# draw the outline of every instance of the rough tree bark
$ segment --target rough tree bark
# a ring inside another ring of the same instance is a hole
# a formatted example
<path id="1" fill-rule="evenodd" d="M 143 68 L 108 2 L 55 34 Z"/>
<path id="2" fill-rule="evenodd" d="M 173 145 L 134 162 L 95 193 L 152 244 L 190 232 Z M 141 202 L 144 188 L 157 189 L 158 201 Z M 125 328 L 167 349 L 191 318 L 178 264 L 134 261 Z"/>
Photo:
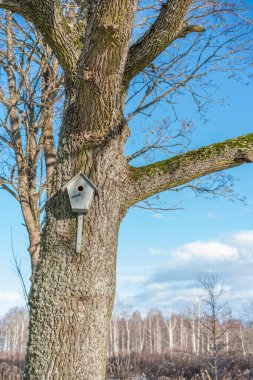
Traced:
<path id="1" fill-rule="evenodd" d="M 184 19 L 192 0 L 170 1 L 163 6 L 157 20 L 148 32 L 129 49 L 133 22 L 138 0 L 96 0 L 88 2 L 88 11 L 86 33 L 80 40 L 66 22 L 57 1 L 44 0 L 39 2 L 34 0 L 18 1 L 0 0 L 0 7 L 17 12 L 35 23 L 55 53 L 65 72 L 66 84 L 66 97 L 63 123 L 61 128 L 59 146 L 51 187 L 52 196 L 47 203 L 45 227 L 42 235 L 41 252 L 30 296 L 30 328 L 25 379 L 104 380 L 107 348 L 107 339 L 115 289 L 115 276 L 118 230 L 120 223 L 128 208 L 135 203 L 156 193 L 212 172 L 253 161 L 253 134 L 198 150 L 172 159 L 137 169 L 129 166 L 123 154 L 124 145 L 129 133 L 123 117 L 123 109 L 127 85 L 131 79 L 150 63 L 176 38 L 196 29 L 186 27 Z M 79 256 L 75 253 L 76 219 L 71 211 L 67 195 L 61 192 L 61 187 L 80 171 L 88 175 L 100 191 L 84 221 L 82 252 Z"/>

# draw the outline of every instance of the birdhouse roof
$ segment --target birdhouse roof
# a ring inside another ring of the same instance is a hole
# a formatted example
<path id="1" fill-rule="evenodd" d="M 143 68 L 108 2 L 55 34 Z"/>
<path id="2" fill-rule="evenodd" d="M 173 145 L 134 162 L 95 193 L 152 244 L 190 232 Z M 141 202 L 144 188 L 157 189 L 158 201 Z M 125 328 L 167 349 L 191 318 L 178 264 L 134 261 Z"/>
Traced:
<path id="1" fill-rule="evenodd" d="M 66 191 L 64 190 L 68 188 L 67 187 L 79 177 L 83 178 L 83 180 L 87 182 L 89 186 L 93 188 L 96 193 L 98 194 L 99 191 L 97 187 L 92 183 L 88 177 L 81 172 L 78 174 L 69 181 L 62 187 L 62 191 Z"/>

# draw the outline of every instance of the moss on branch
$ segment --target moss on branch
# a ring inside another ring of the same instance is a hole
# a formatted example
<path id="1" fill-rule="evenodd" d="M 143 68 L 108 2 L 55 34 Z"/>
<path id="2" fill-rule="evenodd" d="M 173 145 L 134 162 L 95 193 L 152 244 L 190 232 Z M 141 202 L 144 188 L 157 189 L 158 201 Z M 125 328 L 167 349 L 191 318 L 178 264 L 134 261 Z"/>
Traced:
<path id="1" fill-rule="evenodd" d="M 215 172 L 234 167 L 246 163 L 253 163 L 253 133 L 236 138 L 227 140 L 223 142 L 217 143 L 194 150 L 188 152 L 156 163 L 141 167 L 135 167 L 129 166 L 130 174 L 130 181 L 132 184 L 132 189 L 129 200 L 131 205 L 164 190 L 173 188 L 189 182 L 195 179 L 206 175 Z"/>

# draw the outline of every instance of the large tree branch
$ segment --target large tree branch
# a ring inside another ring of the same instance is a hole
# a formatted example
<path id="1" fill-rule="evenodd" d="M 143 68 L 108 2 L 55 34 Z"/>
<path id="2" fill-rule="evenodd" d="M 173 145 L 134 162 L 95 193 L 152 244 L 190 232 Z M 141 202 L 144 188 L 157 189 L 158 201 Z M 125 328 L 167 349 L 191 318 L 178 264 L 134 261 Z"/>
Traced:
<path id="1" fill-rule="evenodd" d="M 60 63 L 67 74 L 70 74 L 75 68 L 79 54 L 80 42 L 78 38 L 69 26 L 61 10 L 60 6 L 56 0 L 52 1 L 48 0 L 18 0 L 14 1 L 8 0 L 0 0 L 0 8 L 8 10 L 21 15 L 28 20 L 32 21 L 40 31 L 53 50 Z"/>
<path id="2" fill-rule="evenodd" d="M 0 189 L 6 190 L 9 194 L 13 196 L 18 202 L 19 200 L 18 194 L 13 191 L 10 187 L 5 184 L 1 184 L 0 182 Z"/>
<path id="3" fill-rule="evenodd" d="M 195 25 L 189 26 L 184 22 L 184 18 L 193 0 L 168 0 L 162 7 L 159 15 L 156 20 L 147 32 L 135 43 L 134 43 L 130 49 L 125 70 L 125 82 L 127 83 L 135 76 L 139 73 L 157 57 L 161 53 L 177 38 L 181 38 L 192 32 L 202 32 L 205 30 L 201 26 Z"/>
<path id="4" fill-rule="evenodd" d="M 253 163 L 253 133 L 240 137 L 203 147 L 175 157 L 139 168 L 134 167 L 130 167 L 130 190 L 128 195 L 127 204 L 128 207 L 136 203 L 162 191 L 182 185 L 195 179 L 209 174 L 240 165 L 246 162 Z"/>

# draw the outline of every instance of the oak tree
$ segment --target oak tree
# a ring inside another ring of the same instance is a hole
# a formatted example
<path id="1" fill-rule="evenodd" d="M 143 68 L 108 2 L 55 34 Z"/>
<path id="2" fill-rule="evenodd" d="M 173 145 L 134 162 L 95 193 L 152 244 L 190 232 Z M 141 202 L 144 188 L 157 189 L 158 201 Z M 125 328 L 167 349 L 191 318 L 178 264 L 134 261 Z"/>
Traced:
<path id="1" fill-rule="evenodd" d="M 251 134 L 184 153 L 172 149 L 166 138 L 168 123 L 162 124 L 154 142 L 149 143 L 129 157 L 124 156 L 124 147 L 129 135 L 129 122 L 138 114 L 149 114 L 161 100 L 174 111 L 174 96 L 184 90 L 190 93 L 200 111 L 204 112 L 202 105 L 203 93 L 196 92 L 193 83 L 200 89 L 209 85 L 205 82 L 206 74 L 214 70 L 227 71 L 232 75 L 236 75 L 230 60 L 238 53 L 238 68 L 245 63 L 250 31 L 250 27 L 241 4 L 230 1 L 209 1 L 175 0 L 154 2 L 131 0 L 80 0 L 72 1 L 40 0 L 0 0 L 0 8 L 21 15 L 36 27 L 47 46 L 57 59 L 64 73 L 65 98 L 62 123 L 60 128 L 57 155 L 54 160 L 52 173 L 48 176 L 50 187 L 43 232 L 36 241 L 37 251 L 33 266 L 35 273 L 29 299 L 30 311 L 29 338 L 25 379 L 104 379 L 108 334 L 115 289 L 117 243 L 119 226 L 129 207 L 159 192 L 187 184 L 195 179 L 249 162 L 253 162 L 253 135 Z M 84 242 L 81 254 L 75 253 L 76 219 L 71 210 L 67 194 L 61 191 L 62 186 L 81 170 L 93 181 L 100 191 L 86 217 L 83 229 Z M 31 164 L 30 148 L 26 151 L 21 150 L 19 119 L 16 109 L 17 95 L 21 97 L 11 71 L 9 81 L 11 85 L 7 98 L 13 94 L 12 113 L 6 124 L 9 142 L 13 145 L 23 183 L 36 194 L 36 187 L 33 182 L 35 168 Z M 138 167 L 129 164 L 133 159 L 158 148 L 164 148 L 168 155 L 166 159 Z M 37 123 L 33 123 L 27 135 L 33 154 L 37 154 L 37 140 L 41 132 L 37 133 Z M 130 112 L 124 107 L 134 104 Z M 11 56 L 7 66 L 11 67 L 13 60 Z M 24 192 L 25 202 L 30 195 Z"/>

